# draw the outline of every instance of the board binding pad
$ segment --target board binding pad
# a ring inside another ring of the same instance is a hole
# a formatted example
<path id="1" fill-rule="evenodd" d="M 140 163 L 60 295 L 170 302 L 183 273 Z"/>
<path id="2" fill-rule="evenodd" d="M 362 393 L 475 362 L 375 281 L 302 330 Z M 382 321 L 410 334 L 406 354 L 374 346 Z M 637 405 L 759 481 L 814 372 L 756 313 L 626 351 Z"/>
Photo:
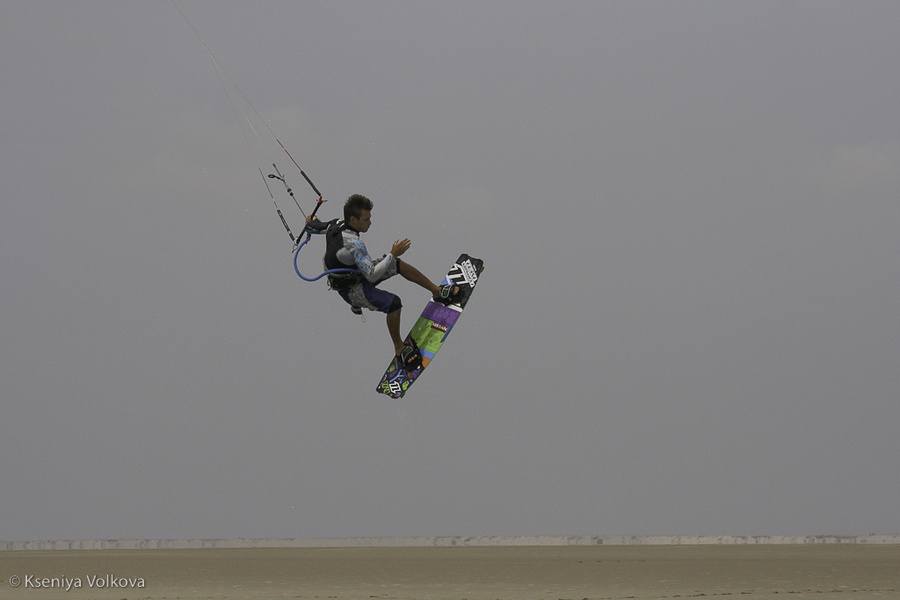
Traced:
<path id="1" fill-rule="evenodd" d="M 458 300 L 446 306 L 440 303 L 430 300 L 405 339 L 405 343 L 412 337 L 418 346 L 422 357 L 422 365 L 414 370 L 406 371 L 398 357 L 394 357 L 377 387 L 377 391 L 393 398 L 401 398 L 429 364 L 446 339 L 468 302 L 472 292 L 484 268 L 482 260 L 462 253 L 441 283 L 442 285 L 451 283 L 461 288 Z"/>

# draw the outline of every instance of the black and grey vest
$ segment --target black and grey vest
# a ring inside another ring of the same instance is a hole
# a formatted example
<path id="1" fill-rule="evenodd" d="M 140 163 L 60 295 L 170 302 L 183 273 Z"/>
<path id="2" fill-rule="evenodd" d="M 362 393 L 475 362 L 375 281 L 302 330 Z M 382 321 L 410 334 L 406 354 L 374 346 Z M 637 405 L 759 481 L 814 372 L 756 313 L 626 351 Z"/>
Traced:
<path id="1" fill-rule="evenodd" d="M 354 266 L 344 264 L 337 258 L 337 254 L 344 246 L 344 231 L 350 228 L 343 219 L 336 219 L 329 223 L 325 233 L 326 243 L 326 250 L 323 260 L 325 270 L 354 268 Z M 362 276 L 358 273 L 329 273 L 328 278 L 330 287 L 337 291 L 342 291 L 351 287 L 362 280 Z"/>

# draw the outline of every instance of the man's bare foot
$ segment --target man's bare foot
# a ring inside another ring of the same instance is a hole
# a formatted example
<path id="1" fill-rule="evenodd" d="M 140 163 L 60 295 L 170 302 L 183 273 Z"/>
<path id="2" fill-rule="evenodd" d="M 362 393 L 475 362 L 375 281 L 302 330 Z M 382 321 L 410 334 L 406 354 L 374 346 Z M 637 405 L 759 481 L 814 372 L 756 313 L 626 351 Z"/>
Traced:
<path id="1" fill-rule="evenodd" d="M 436 302 L 443 304 L 449 304 L 457 300 L 461 291 L 458 285 L 447 284 L 438 287 L 437 293 L 433 293 L 433 297 Z"/>
<path id="2" fill-rule="evenodd" d="M 416 370 L 422 363 L 422 357 L 418 347 L 414 339 L 410 338 L 408 343 L 401 346 L 401 350 L 396 355 L 399 362 L 402 367 L 407 370 Z"/>

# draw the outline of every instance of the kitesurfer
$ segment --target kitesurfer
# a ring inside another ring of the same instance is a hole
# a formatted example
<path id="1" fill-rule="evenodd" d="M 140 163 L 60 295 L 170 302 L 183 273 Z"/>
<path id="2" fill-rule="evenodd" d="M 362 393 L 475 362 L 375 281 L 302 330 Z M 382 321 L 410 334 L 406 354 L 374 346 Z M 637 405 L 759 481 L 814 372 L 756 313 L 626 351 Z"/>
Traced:
<path id="1" fill-rule="evenodd" d="M 387 325 L 396 354 L 407 369 L 416 369 L 421 363 L 421 353 L 411 337 L 409 343 L 405 345 L 400 330 L 401 299 L 396 295 L 377 287 L 379 283 L 399 273 L 404 278 L 428 290 L 436 302 L 448 304 L 458 299 L 460 288 L 452 284 L 436 285 L 417 269 L 399 258 L 410 248 L 411 243 L 408 238 L 394 241 L 390 253 L 373 260 L 359 235 L 367 232 L 371 225 L 372 201 L 363 195 L 355 194 L 348 198 L 343 208 L 344 218 L 323 223 L 313 216 L 307 218 L 306 229 L 313 233 L 326 234 L 326 251 L 323 259 L 325 270 L 356 268 L 360 273 L 332 273 L 328 274 L 329 284 L 350 306 L 353 313 L 362 314 L 362 308 L 385 313 Z"/>

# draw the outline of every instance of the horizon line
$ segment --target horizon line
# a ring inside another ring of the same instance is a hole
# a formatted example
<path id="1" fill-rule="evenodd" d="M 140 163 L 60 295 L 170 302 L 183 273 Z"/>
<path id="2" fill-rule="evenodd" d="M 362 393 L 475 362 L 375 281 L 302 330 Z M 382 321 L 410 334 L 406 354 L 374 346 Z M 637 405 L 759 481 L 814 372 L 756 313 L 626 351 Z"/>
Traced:
<path id="1" fill-rule="evenodd" d="M 220 538 L 148 539 L 134 538 L 112 539 L 80 539 L 0 541 L 0 551 L 37 550 L 178 549 L 231 548 L 261 548 L 412 547 L 525 546 L 612 545 L 738 545 L 791 544 L 900 544 L 900 534 L 870 534 L 863 535 L 607 535 L 531 535 L 495 536 L 377 536 L 306 538 Z"/>

